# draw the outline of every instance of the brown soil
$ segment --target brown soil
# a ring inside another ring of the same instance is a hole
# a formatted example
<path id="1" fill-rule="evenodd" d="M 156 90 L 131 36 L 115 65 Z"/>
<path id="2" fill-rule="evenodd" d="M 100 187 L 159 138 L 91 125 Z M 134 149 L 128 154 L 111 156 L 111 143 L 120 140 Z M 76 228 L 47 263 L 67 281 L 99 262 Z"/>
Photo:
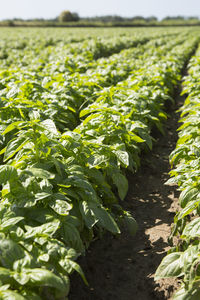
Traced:
<path id="1" fill-rule="evenodd" d="M 71 290 L 69 297 L 70 300 L 154 300 L 158 299 L 163 300 L 170 299 L 173 292 L 178 286 L 178 281 L 171 279 L 166 279 L 155 282 L 153 277 L 156 269 L 169 248 L 168 239 L 170 232 L 170 227 L 173 222 L 173 217 L 178 209 L 178 205 L 176 187 L 163 185 L 169 177 L 168 173 L 170 169 L 168 158 L 170 153 L 175 147 L 177 139 L 176 131 L 178 115 L 175 112 L 183 101 L 182 97 L 178 97 L 176 106 L 170 108 L 168 112 L 171 115 L 166 124 L 166 136 L 157 133 L 156 142 L 152 152 L 144 155 L 142 165 L 139 171 L 136 175 L 128 174 L 129 184 L 129 191 L 125 201 L 122 204 L 124 208 L 130 211 L 137 221 L 139 229 L 135 237 L 130 236 L 127 232 L 124 232 L 117 238 L 107 234 L 104 238 L 93 243 L 85 257 L 81 257 L 79 261 L 85 273 L 90 287 L 85 286 L 81 279 L 77 274 L 73 274 Z"/>

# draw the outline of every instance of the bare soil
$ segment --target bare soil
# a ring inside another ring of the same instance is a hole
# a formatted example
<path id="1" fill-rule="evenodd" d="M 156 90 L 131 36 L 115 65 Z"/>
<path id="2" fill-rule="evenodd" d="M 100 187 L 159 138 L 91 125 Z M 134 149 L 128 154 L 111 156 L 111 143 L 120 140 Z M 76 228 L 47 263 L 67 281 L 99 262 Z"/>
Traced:
<path id="1" fill-rule="evenodd" d="M 129 187 L 129 191 L 125 201 L 122 204 L 124 208 L 130 211 L 137 221 L 139 228 L 137 234 L 133 237 L 129 235 L 126 231 L 116 238 L 108 234 L 101 240 L 97 240 L 92 244 L 85 257 L 81 257 L 79 261 L 84 271 L 89 283 L 89 288 L 85 285 L 77 274 L 73 274 L 71 290 L 69 298 L 71 300 L 167 300 L 171 299 L 172 294 L 177 288 L 179 284 L 175 279 L 167 279 L 154 282 L 154 274 L 157 268 L 169 247 L 168 240 L 170 233 L 170 229 L 175 213 L 178 209 L 178 195 L 176 191 L 176 187 L 164 185 L 169 178 L 168 173 L 170 170 L 168 159 L 169 155 L 174 148 L 177 140 L 176 130 L 178 126 L 178 116 L 175 112 L 182 103 L 184 99 L 181 97 L 177 97 L 176 105 L 170 107 L 168 110 L 169 117 L 165 126 L 166 135 L 164 136 L 156 132 L 156 141 L 152 152 L 143 154 L 142 164 L 140 170 L 134 175 L 128 173 Z"/>

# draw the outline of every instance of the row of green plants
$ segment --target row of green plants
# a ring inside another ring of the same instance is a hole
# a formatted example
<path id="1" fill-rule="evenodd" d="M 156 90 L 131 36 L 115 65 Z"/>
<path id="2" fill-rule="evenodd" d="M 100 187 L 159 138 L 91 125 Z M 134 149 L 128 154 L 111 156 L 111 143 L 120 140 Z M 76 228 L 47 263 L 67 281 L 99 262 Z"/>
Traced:
<path id="1" fill-rule="evenodd" d="M 168 32 L 164 35 L 159 32 L 154 32 L 154 33 L 145 35 L 144 33 L 129 37 L 127 36 L 123 36 L 115 38 L 94 39 L 94 38 L 81 43 L 73 44 L 71 48 L 67 45 L 63 47 L 63 45 L 59 44 L 55 47 L 48 49 L 48 52 L 50 49 L 49 65 L 51 65 L 52 60 L 54 65 L 55 61 L 58 62 L 56 66 L 59 71 L 63 72 L 64 69 L 66 73 L 72 73 L 77 72 L 82 73 L 86 72 L 88 68 L 90 69 L 94 69 L 100 66 L 103 68 L 102 64 L 109 63 L 108 57 L 114 58 L 116 57 L 112 55 L 119 52 L 121 56 L 122 50 L 129 49 L 135 47 L 140 49 L 140 45 L 143 45 L 150 41 L 158 40 L 158 38 L 164 39 L 166 36 L 169 40 L 178 36 L 177 32 L 172 33 Z M 185 34 L 179 34 L 182 36 Z"/>
<path id="2" fill-rule="evenodd" d="M 178 185 L 178 190 L 181 191 L 179 199 L 180 209 L 174 219 L 174 223 L 172 227 L 172 232 L 169 240 L 173 245 L 162 261 L 156 272 L 155 279 L 174 277 L 181 281 L 181 288 L 174 294 L 173 299 L 180 300 L 200 300 L 200 210 L 200 131 L 200 48 L 198 48 L 196 55 L 191 58 L 189 65 L 189 74 L 184 78 L 183 87 L 183 95 L 187 95 L 185 102 L 180 110 L 181 114 L 181 125 L 178 130 L 179 132 L 179 138 L 175 149 L 170 156 L 170 163 L 173 168 L 170 173 L 171 177 L 167 183 Z"/>
<path id="3" fill-rule="evenodd" d="M 166 99 L 170 99 L 174 87 L 180 78 L 181 69 L 197 42 L 196 38 L 188 37 L 188 41 L 176 46 L 164 56 L 157 56 L 157 61 L 149 56 L 149 60 L 142 60 L 144 65 L 115 87 L 110 87 L 99 92 L 98 96 L 94 103 L 80 110 L 81 124 L 74 130 L 60 130 L 51 116 L 41 118 L 40 109 L 42 102 L 31 88 L 27 88 L 21 98 L 19 88 L 9 90 L 10 94 L 2 97 L 1 106 L 1 151 L 0 182 L 2 186 L 0 210 L 1 215 L 0 234 L 0 279 L 1 285 L 0 294 L 3 299 L 45 299 L 51 296 L 55 299 L 68 296 L 70 286 L 69 275 L 75 270 L 86 280 L 80 266 L 75 262 L 78 256 L 84 253 L 94 238 L 103 234 L 105 230 L 109 231 L 114 234 L 119 234 L 122 226 L 127 225 L 132 235 L 137 231 L 137 225 L 133 217 L 119 205 L 118 198 L 124 200 L 128 189 L 128 184 L 124 169 L 128 168 L 135 171 L 139 164 L 139 152 L 146 147 L 152 148 L 152 139 L 150 135 L 150 129 L 156 124 L 161 131 L 161 121 L 167 117 L 162 108 Z M 13 79 L 7 77 L 8 73 L 4 71 L 1 82 L 2 93 L 13 85 Z M 35 83 L 34 87 L 36 91 L 46 89 Z M 50 105 L 53 100 L 45 95 L 44 99 Z M 24 110 L 24 106 L 29 109 Z"/>
<path id="4" fill-rule="evenodd" d="M 105 43 L 108 47 L 109 41 L 115 41 L 119 45 L 121 37 L 124 42 L 126 38 L 129 44 L 132 36 L 133 40 L 138 38 L 140 36 L 147 37 L 154 36 L 158 34 L 162 35 L 163 34 L 162 30 L 148 29 L 149 30 L 139 29 L 118 29 L 117 31 L 112 29 L 104 29 L 106 30 L 92 28 L 94 29 L 87 28 L 87 29 L 82 28 L 76 29 L 43 29 L 31 28 L 33 29 L 25 28 L 17 28 L 13 29 L 5 28 L 0 28 L 1 33 L 0 48 L 9 48 L 9 54 L 11 49 L 20 52 L 20 50 L 43 49 L 47 48 L 49 46 L 53 47 L 59 45 L 67 46 L 71 49 L 74 43 L 75 48 L 83 42 L 87 44 L 91 41 L 90 48 L 95 41 L 105 41 Z M 173 30 L 168 28 L 165 32 L 173 34 L 182 31 L 177 29 Z"/>
<path id="5" fill-rule="evenodd" d="M 123 51 L 119 54 L 112 55 L 110 58 L 98 60 L 93 69 L 88 66 L 88 71 L 85 73 L 76 72 L 71 75 L 67 74 L 65 68 L 61 73 L 61 68 L 55 71 L 54 63 L 49 65 L 48 60 L 42 71 L 34 70 L 38 67 L 34 63 L 25 69 L 11 68 L 0 73 L 0 81 L 1 89 L 0 93 L 2 101 L 1 117 L 2 121 L 6 123 L 21 120 L 23 114 L 27 119 L 33 105 L 40 115 L 41 119 L 51 118 L 55 123 L 57 128 L 62 132 L 70 129 L 74 129 L 80 121 L 79 115 L 80 111 L 105 93 L 107 95 L 109 86 L 117 85 L 118 81 L 123 79 L 122 83 L 133 71 L 135 75 L 137 70 L 144 69 L 146 64 L 156 64 L 160 58 L 177 45 L 181 44 L 188 37 L 184 35 L 174 40 L 170 41 L 170 37 L 155 39 L 142 46 Z M 22 64 L 19 59 L 18 64 Z M 104 65 L 104 69 L 100 66 Z"/>
<path id="6" fill-rule="evenodd" d="M 15 63 L 18 58 L 21 62 L 21 67 L 27 66 L 31 63 L 36 63 L 42 66 L 49 59 L 50 63 L 53 54 L 53 62 L 55 65 L 57 59 L 58 61 L 64 59 L 65 63 L 69 60 L 69 62 L 78 64 L 78 60 L 80 60 L 80 64 L 84 62 L 88 63 L 103 57 L 108 57 L 114 53 L 118 53 L 122 50 L 147 42 L 152 37 L 140 33 L 129 36 L 124 34 L 118 37 L 114 37 L 110 36 L 109 38 L 101 37 L 95 37 L 83 39 L 77 42 L 71 43 L 69 37 L 67 40 L 57 37 L 44 39 L 40 36 L 36 39 L 22 39 L 15 41 L 10 41 L 8 38 L 0 42 L 0 57 L 1 65 L 6 67 L 11 66 L 16 66 Z M 151 36 L 160 35 L 157 33 Z"/>

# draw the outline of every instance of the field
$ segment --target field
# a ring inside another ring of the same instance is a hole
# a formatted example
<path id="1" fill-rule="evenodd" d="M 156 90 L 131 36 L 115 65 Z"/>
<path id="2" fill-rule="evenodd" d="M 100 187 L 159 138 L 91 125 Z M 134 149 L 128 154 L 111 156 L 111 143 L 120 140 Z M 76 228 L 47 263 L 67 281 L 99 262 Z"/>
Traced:
<path id="1" fill-rule="evenodd" d="M 68 29 L 52 28 L 1 28 L 0 51 L 0 161 L 0 181 L 1 187 L 0 218 L 0 299 L 34 299 L 105 300 L 133 299 L 148 300 L 159 299 L 200 300 L 200 167 L 200 120 L 200 30 L 196 28 L 177 28 L 166 28 Z M 180 123 L 178 138 L 176 132 L 179 118 Z"/>

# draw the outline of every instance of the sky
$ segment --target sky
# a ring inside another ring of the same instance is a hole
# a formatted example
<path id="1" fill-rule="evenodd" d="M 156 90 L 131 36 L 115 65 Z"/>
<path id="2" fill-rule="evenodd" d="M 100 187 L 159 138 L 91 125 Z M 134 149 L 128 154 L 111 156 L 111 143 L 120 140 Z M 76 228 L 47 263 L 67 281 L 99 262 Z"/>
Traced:
<path id="1" fill-rule="evenodd" d="M 118 15 L 128 17 L 139 15 L 146 17 L 154 15 L 160 19 L 166 16 L 174 16 L 178 15 L 191 16 L 200 16 L 200 0 L 70 0 L 0 0 L 0 20 L 16 18 L 21 18 L 25 19 L 34 18 L 44 18 L 48 19 L 57 17 L 63 10 L 69 10 L 78 13 L 80 17 L 107 15 Z"/>

